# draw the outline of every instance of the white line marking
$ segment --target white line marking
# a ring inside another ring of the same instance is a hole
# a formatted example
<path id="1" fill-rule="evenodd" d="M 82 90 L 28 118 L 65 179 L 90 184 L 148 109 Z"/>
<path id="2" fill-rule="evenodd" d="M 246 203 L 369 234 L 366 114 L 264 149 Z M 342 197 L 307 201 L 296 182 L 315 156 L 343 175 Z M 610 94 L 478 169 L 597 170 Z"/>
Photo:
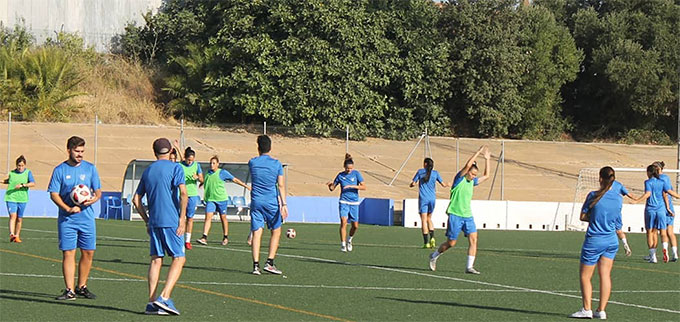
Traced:
<path id="1" fill-rule="evenodd" d="M 521 293 L 530 291 L 508 289 L 464 289 L 458 288 L 454 289 L 448 288 L 444 289 L 430 288 L 405 288 L 372 286 L 352 286 L 336 285 L 282 284 L 260 283 L 215 282 L 195 281 L 181 281 L 177 284 L 210 285 L 239 286 L 260 287 L 306 288 L 344 289 L 353 290 L 374 290 L 397 291 L 426 291 L 449 292 L 504 292 Z M 49 278 L 62 279 L 62 276 L 18 273 L 0 273 L 1 276 L 40 278 Z M 619 290 L 611 292 L 615 293 L 680 293 L 680 290 Z M 146 282 L 145 280 L 121 278 L 113 278 L 91 277 L 89 279 L 94 280 L 124 282 Z M 553 292 L 576 293 L 581 292 L 578 290 L 562 290 Z"/>
<path id="2" fill-rule="evenodd" d="M 519 290 L 532 293 L 537 293 L 572 298 L 581 299 L 581 296 L 577 295 L 565 294 L 553 291 L 534 289 L 516 286 L 465 279 L 446 276 L 435 275 L 431 274 L 386 267 L 377 266 L 371 265 L 357 264 L 329 259 L 297 255 L 291 255 L 278 253 L 277 256 L 301 259 L 314 260 L 322 262 L 369 268 L 373 269 L 400 273 L 434 278 L 482 285 L 514 290 Z M 657 311 L 680 314 L 680 311 L 653 307 L 610 300 L 608 303 Z M 250 250 L 244 250 L 225 247 L 220 248 L 208 246 L 196 245 L 198 247 L 211 249 L 224 250 L 239 252 L 250 253 Z M 124 238 L 104 236 L 98 236 L 102 238 L 116 239 L 130 241 L 145 241 L 141 239 Z M 48 232 L 55 233 L 54 231 L 39 231 L 42 232 Z M 592 300 L 600 301 L 596 297 Z"/>

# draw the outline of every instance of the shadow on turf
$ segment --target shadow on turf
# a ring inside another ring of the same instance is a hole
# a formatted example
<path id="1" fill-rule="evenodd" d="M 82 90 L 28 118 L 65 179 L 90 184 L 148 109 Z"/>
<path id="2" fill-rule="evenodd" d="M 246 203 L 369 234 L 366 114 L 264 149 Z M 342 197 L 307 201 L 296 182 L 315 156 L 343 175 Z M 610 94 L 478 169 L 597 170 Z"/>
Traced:
<path id="1" fill-rule="evenodd" d="M 301 258 L 300 261 L 315 263 L 326 264 L 342 265 L 347 266 L 354 266 L 365 267 L 369 266 L 381 268 L 396 269 L 416 271 L 423 271 L 430 272 L 429 268 L 411 267 L 396 266 L 384 265 L 378 265 L 374 263 L 365 264 L 361 263 L 353 263 L 345 262 L 337 260 L 329 261 L 322 260 L 318 260 L 311 258 Z"/>
<path id="2" fill-rule="evenodd" d="M 243 273 L 245 270 L 239 270 L 220 267 L 214 267 L 202 266 L 198 267 L 196 266 L 184 265 L 182 269 L 191 269 L 208 271 L 221 272 Z M 96 258 L 92 260 L 95 262 L 100 262 L 122 264 L 131 264 L 136 265 L 149 266 L 149 261 L 141 262 L 137 262 L 127 261 L 118 258 L 114 259 L 96 259 Z M 167 260 L 164 264 L 168 264 L 171 261 Z M 250 274 L 250 271 L 247 272 Z"/>
<path id="3" fill-rule="evenodd" d="M 560 313 L 541 312 L 535 311 L 517 309 L 500 307 L 457 303 L 453 302 L 433 301 L 415 300 L 394 298 L 382 297 L 377 297 L 377 299 L 380 299 L 418 304 L 431 304 L 451 306 L 458 307 L 462 307 L 485 310 L 492 310 L 508 312 L 539 315 L 544 315 L 554 317 L 564 317 L 564 314 Z"/>
<path id="4" fill-rule="evenodd" d="M 527 250 L 505 250 L 483 249 L 479 249 L 485 252 L 495 253 L 507 255 L 521 256 L 526 257 L 549 258 L 555 258 L 574 259 L 579 260 L 579 254 L 571 253 L 564 253 L 544 251 L 532 250 L 531 251 Z"/>
<path id="5" fill-rule="evenodd" d="M 4 299 L 20 301 L 53 304 L 96 309 L 114 311 L 136 314 L 144 314 L 143 312 L 108 306 L 98 305 L 94 305 L 79 303 L 75 301 L 63 301 L 55 300 L 56 295 L 52 294 L 41 293 L 10 290 L 0 289 L 0 298 Z M 20 296 L 28 296 L 26 297 L 18 297 Z M 42 298 L 50 298 L 48 299 L 44 299 Z M 89 302 L 90 300 L 84 300 Z"/>

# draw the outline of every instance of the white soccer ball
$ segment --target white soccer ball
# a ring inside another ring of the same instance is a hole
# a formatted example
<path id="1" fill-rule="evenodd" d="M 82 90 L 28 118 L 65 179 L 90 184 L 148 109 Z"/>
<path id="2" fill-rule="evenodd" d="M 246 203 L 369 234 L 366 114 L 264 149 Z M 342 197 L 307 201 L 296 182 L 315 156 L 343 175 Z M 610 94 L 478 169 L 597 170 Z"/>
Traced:
<path id="1" fill-rule="evenodd" d="M 80 205 L 86 201 L 92 199 L 93 195 L 91 189 L 87 186 L 83 184 L 79 184 L 72 188 L 72 189 L 70 193 L 70 197 L 73 203 L 77 205 Z"/>
<path id="2" fill-rule="evenodd" d="M 287 230 L 286 234 L 287 238 L 288 238 L 292 239 L 296 237 L 296 233 L 295 229 L 291 228 Z"/>

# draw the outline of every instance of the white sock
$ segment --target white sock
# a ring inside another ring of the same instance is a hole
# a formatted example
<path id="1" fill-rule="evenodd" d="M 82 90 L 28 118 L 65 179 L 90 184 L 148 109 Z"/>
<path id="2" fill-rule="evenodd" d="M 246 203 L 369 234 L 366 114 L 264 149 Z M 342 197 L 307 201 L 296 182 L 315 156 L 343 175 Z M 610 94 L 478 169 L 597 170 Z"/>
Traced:
<path id="1" fill-rule="evenodd" d="M 344 241 L 340 243 L 342 244 L 341 245 L 344 247 L 346 247 L 346 242 Z"/>
<path id="2" fill-rule="evenodd" d="M 621 240 L 624 245 L 628 244 L 627 243 L 627 239 L 626 238 L 622 238 Z"/>
<path id="3" fill-rule="evenodd" d="M 187 243 L 191 241 L 191 233 L 185 233 L 185 242 L 187 242 Z"/>
<path id="4" fill-rule="evenodd" d="M 663 249 L 667 251 L 668 249 L 668 242 L 662 242 L 662 245 Z"/>
<path id="5" fill-rule="evenodd" d="M 468 270 L 469 268 L 473 268 L 475 257 L 476 256 L 468 256 L 467 259 L 467 266 Z"/>
<path id="6" fill-rule="evenodd" d="M 650 257 L 656 257 L 656 248 L 651 248 L 649 249 Z"/>
<path id="7" fill-rule="evenodd" d="M 672 251 L 674 255 L 674 258 L 677 258 L 678 256 L 678 251 L 677 253 L 678 247 L 676 246 L 672 246 Z"/>
<path id="8" fill-rule="evenodd" d="M 348 242 L 351 243 L 353 238 L 353 236 L 349 236 L 348 238 Z"/>

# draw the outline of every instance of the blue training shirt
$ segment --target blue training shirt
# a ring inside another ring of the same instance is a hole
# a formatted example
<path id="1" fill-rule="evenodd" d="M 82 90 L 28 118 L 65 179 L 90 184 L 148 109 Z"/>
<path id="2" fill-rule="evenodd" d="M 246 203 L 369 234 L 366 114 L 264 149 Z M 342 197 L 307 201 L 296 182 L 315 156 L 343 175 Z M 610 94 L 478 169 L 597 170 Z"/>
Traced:
<path id="1" fill-rule="evenodd" d="M 438 171 L 432 169 L 430 176 L 429 181 L 425 182 L 424 179 L 427 175 L 427 170 L 423 168 L 418 170 L 414 177 L 412 181 L 415 182 L 417 181 L 419 184 L 419 199 L 424 200 L 436 200 L 436 182 L 443 183 L 443 180 Z"/>
<path id="2" fill-rule="evenodd" d="M 581 213 L 588 213 L 590 210 L 589 217 L 590 217 L 586 237 L 608 237 L 616 239 L 616 230 L 622 229 L 622 223 L 621 212 L 623 201 L 623 192 L 627 192 L 621 184 L 615 181 L 612 185 L 611 189 L 605 193 L 602 197 L 591 209 L 590 204 L 595 197 L 597 191 L 591 191 L 588 195 L 582 207 Z"/>
<path id="3" fill-rule="evenodd" d="M 157 160 L 150 165 L 143 173 L 138 186 L 136 192 L 140 197 L 147 196 L 149 224 L 149 228 L 177 228 L 179 225 L 179 209 L 180 205 L 179 194 L 179 186 L 185 183 L 185 178 L 184 171 L 181 165 L 168 160 Z"/>
<path id="4" fill-rule="evenodd" d="M 358 189 L 353 188 L 349 189 L 344 189 L 344 187 L 351 185 L 357 185 L 364 181 L 364 180 L 360 172 L 356 170 L 353 170 L 348 173 L 343 171 L 338 174 L 334 180 L 334 185 L 340 185 L 341 189 L 340 200 L 342 202 L 350 202 L 352 203 L 359 202 L 359 198 Z"/>
<path id="5" fill-rule="evenodd" d="M 459 171 L 455 176 L 453 182 L 452 187 L 451 185 L 451 190 L 453 190 L 462 180 L 466 179 L 464 175 L 462 175 L 462 171 Z M 474 177 L 476 178 L 473 178 L 474 184 L 474 186 L 477 186 L 479 184 L 478 181 L 478 177 Z"/>
<path id="6" fill-rule="evenodd" d="M 670 178 L 669 176 L 665 174 L 661 174 L 660 177 L 660 179 L 664 181 L 664 185 L 668 187 L 670 188 L 667 190 L 673 190 L 673 189 Z M 671 211 L 675 213 L 674 207 L 673 204 L 673 197 L 669 195 L 668 196 L 669 206 Z M 30 178 L 29 181 L 30 183 Z"/>
<path id="7" fill-rule="evenodd" d="M 248 163 L 252 181 L 251 203 L 255 205 L 265 205 L 278 206 L 278 177 L 284 175 L 281 162 L 266 154 L 251 159 Z"/>
<path id="8" fill-rule="evenodd" d="M 663 180 L 653 177 L 645 181 L 645 192 L 651 192 L 649 199 L 648 197 L 646 203 L 646 208 L 656 210 L 661 209 L 665 209 L 665 204 L 663 200 L 663 192 L 667 191 L 673 188 Z"/>
<path id="9" fill-rule="evenodd" d="M 59 194 L 61 198 L 67 205 L 71 207 L 75 206 L 70 197 L 70 193 L 73 187 L 79 184 L 83 184 L 94 190 L 101 189 L 100 179 L 97 171 L 94 165 L 86 161 L 82 161 L 78 166 L 70 166 L 66 160 L 54 168 L 48 187 L 48 192 L 55 192 Z M 94 210 L 91 206 L 80 206 L 81 212 L 79 213 L 71 214 L 60 208 L 59 209 L 59 217 L 68 216 L 73 220 L 84 219 L 82 220 L 94 219 Z"/>

